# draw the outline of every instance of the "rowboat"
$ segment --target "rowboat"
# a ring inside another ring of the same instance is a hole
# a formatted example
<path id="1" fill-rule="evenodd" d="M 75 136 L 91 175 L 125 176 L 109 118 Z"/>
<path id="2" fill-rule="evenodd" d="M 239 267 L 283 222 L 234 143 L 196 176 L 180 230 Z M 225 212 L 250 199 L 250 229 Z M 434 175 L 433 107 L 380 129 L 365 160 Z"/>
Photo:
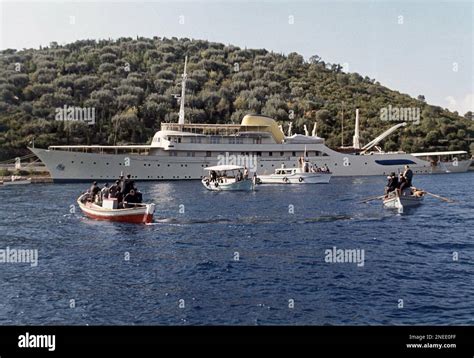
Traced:
<path id="1" fill-rule="evenodd" d="M 119 222 L 136 223 L 151 223 L 153 219 L 153 215 L 155 210 L 155 204 L 135 204 L 135 206 L 130 208 L 117 209 L 115 204 L 113 206 L 113 199 L 104 199 L 104 202 L 102 206 L 85 199 L 88 194 L 82 194 L 77 200 L 78 205 L 82 211 L 87 217 L 98 220 L 103 220 Z"/>
<path id="2" fill-rule="evenodd" d="M 204 170 L 209 171 L 209 176 L 204 177 L 201 181 L 203 185 L 207 190 L 214 191 L 250 191 L 254 190 L 255 186 L 254 180 L 249 178 L 239 177 L 239 176 L 245 168 L 241 166 L 233 165 L 217 165 L 219 166 L 208 167 Z"/>
<path id="3" fill-rule="evenodd" d="M 12 175 L 11 177 L 11 181 L 0 181 L 0 185 L 6 185 L 4 186 L 13 185 L 24 185 L 31 184 L 32 180 L 31 178 L 25 179 L 21 179 L 21 177 Z"/>
<path id="4" fill-rule="evenodd" d="M 263 184 L 318 184 L 323 183 L 328 184 L 331 178 L 332 173 L 327 171 L 325 172 L 306 172 L 299 168 L 279 168 L 275 170 L 275 173 L 268 175 L 259 175 L 256 183 Z"/>
<path id="5" fill-rule="evenodd" d="M 401 194 L 399 194 L 398 190 L 393 191 L 383 197 L 383 203 L 384 207 L 393 209 L 397 209 L 401 213 L 406 208 L 415 207 L 422 204 L 424 198 L 425 192 L 421 190 L 412 190 L 408 188 Z"/>

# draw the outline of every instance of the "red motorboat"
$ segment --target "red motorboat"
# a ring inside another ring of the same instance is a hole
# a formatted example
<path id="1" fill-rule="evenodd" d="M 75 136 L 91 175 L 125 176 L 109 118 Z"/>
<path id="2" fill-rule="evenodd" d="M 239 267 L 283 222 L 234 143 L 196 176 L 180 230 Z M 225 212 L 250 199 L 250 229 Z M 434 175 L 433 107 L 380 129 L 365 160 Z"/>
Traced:
<path id="1" fill-rule="evenodd" d="M 102 206 L 87 200 L 87 194 L 82 194 L 77 200 L 77 202 L 82 211 L 87 217 L 98 220 L 102 220 L 132 223 L 152 223 L 155 208 L 155 204 L 137 204 L 133 207 L 120 209 L 116 208 L 118 206 L 113 201 L 117 199 L 105 199 Z"/>

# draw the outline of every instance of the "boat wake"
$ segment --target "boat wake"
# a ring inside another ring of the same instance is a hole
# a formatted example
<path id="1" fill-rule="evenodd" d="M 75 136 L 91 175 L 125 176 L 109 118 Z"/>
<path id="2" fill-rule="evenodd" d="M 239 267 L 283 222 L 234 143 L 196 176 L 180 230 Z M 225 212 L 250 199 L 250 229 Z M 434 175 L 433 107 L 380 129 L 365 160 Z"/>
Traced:
<path id="1" fill-rule="evenodd" d="M 329 222 L 350 220 L 354 220 L 356 218 L 355 217 L 347 215 L 324 215 L 326 216 L 322 216 L 311 218 L 305 219 L 302 221 L 296 221 L 299 223 L 305 223 L 324 222 Z"/>
<path id="2" fill-rule="evenodd" d="M 345 221 L 357 219 L 356 217 L 345 215 L 327 215 L 323 216 L 306 218 L 293 218 L 289 220 L 279 218 L 271 219 L 273 218 L 250 217 L 242 217 L 234 219 L 225 218 L 203 219 L 191 219 L 169 218 L 157 219 L 152 223 L 146 225 L 161 225 L 165 224 L 172 225 L 185 225 L 214 224 L 218 225 L 222 224 L 227 225 L 254 225 L 252 224 L 263 225 L 292 224 L 301 224 L 323 222 Z"/>

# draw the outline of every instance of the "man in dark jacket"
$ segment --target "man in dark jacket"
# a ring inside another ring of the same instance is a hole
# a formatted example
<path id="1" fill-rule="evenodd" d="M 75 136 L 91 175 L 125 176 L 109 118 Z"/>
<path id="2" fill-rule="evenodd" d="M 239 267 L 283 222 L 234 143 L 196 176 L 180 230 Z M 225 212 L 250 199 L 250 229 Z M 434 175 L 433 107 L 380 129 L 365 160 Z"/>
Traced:
<path id="1" fill-rule="evenodd" d="M 98 186 L 96 181 L 94 181 L 90 189 L 91 196 L 94 201 L 95 195 L 97 195 L 100 191 L 100 187 Z"/>
<path id="2" fill-rule="evenodd" d="M 131 189 L 129 193 L 125 196 L 123 200 L 125 208 L 137 206 L 134 204 L 138 204 L 139 203 L 138 199 L 139 199 L 137 195 L 136 194 L 134 189 Z"/>
<path id="3" fill-rule="evenodd" d="M 405 170 L 403 174 L 406 179 L 407 183 L 407 186 L 411 187 L 412 185 L 413 172 L 412 171 L 407 164 L 405 167 Z"/>
<path id="4" fill-rule="evenodd" d="M 386 194 L 387 194 L 395 190 L 398 186 L 398 179 L 394 172 L 392 172 L 388 178 L 388 180 L 386 188 Z"/>
<path id="5" fill-rule="evenodd" d="M 134 183 L 132 179 L 130 174 L 127 174 L 127 178 L 123 181 L 122 182 L 121 193 L 125 196 L 133 189 Z"/>
<path id="6" fill-rule="evenodd" d="M 413 172 L 412 171 L 409 167 L 408 164 L 407 166 L 406 164 L 404 173 L 402 175 L 402 179 L 400 186 L 400 194 L 403 194 L 404 190 L 411 187 L 412 185 Z"/>
<path id="7" fill-rule="evenodd" d="M 142 203 L 143 199 L 143 194 L 138 190 L 136 186 L 134 186 L 133 189 L 135 192 L 136 197 L 137 195 L 137 203 Z"/>
<path id="8" fill-rule="evenodd" d="M 114 184 L 110 187 L 109 192 L 109 197 L 112 198 L 117 198 L 117 195 L 120 191 L 120 181 L 118 180 L 116 180 Z"/>

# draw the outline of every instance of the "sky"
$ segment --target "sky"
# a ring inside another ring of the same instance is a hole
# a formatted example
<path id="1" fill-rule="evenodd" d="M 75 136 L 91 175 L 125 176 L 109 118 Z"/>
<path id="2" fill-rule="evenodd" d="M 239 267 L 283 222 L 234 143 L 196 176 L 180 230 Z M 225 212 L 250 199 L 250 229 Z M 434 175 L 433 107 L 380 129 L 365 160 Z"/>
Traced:
<path id="1" fill-rule="evenodd" d="M 227 1 L 90 1 L 0 1 L 0 49 L 12 48 L 19 49 L 46 46 L 51 42 L 66 43 L 81 39 L 103 39 L 125 37 L 184 37 L 214 41 L 246 48 L 264 48 L 270 51 L 287 54 L 293 52 L 300 53 L 306 59 L 317 53 L 325 62 L 342 64 L 346 72 L 355 72 L 375 79 L 387 87 L 412 96 L 424 95 L 428 103 L 457 111 L 462 115 L 470 110 L 474 111 L 474 1 L 430 1 L 426 0 L 398 1 L 353 0 L 323 1 L 282 1 L 278 0 L 256 1 L 243 0 Z"/>

